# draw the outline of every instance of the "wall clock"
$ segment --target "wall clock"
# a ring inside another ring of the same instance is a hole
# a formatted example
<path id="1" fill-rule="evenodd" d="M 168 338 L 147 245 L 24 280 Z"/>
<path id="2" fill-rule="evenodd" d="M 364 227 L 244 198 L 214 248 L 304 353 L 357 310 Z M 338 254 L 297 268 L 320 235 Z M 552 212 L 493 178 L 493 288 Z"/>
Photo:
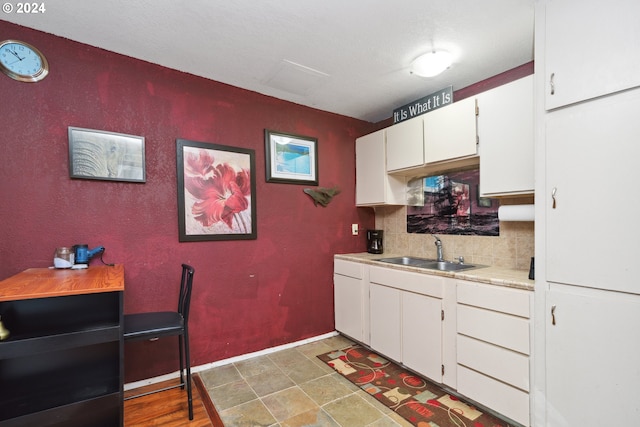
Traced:
<path id="1" fill-rule="evenodd" d="M 36 48 L 28 43 L 16 40 L 5 40 L 0 43 L 0 70 L 8 76 L 16 80 L 24 82 L 36 82 L 41 80 L 48 75 L 49 66 L 47 61 L 43 54 Z"/>

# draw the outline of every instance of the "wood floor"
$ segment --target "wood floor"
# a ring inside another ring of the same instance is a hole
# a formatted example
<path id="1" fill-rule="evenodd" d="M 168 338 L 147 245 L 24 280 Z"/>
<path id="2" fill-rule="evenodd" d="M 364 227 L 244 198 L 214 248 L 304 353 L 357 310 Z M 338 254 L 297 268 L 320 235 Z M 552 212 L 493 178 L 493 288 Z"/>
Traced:
<path id="1" fill-rule="evenodd" d="M 188 417 L 188 409 L 186 391 L 178 388 L 129 400 L 124 401 L 124 427 L 147 427 L 152 426 L 175 427 L 224 427 L 210 400 L 200 377 L 194 373 L 192 390 L 194 419 L 190 421 Z M 125 396 L 134 395 L 156 388 L 161 388 L 178 383 L 177 379 L 125 392 Z"/>

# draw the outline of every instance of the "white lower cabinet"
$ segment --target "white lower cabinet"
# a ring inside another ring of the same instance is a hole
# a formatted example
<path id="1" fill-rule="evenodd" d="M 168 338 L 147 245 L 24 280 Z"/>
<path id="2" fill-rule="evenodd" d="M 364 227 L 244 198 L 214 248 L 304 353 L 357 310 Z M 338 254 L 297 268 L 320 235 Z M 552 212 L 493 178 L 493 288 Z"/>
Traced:
<path id="1" fill-rule="evenodd" d="M 443 322 L 442 318 L 444 278 L 441 277 L 377 267 L 370 267 L 370 327 L 371 347 L 382 354 L 439 383 L 443 383 Z"/>
<path id="2" fill-rule="evenodd" d="M 531 291 L 359 263 L 336 259 L 334 264 L 335 304 L 336 329 L 367 345 L 380 354 L 435 382 L 446 385 L 451 390 L 524 426 L 530 426 L 530 369 L 533 296 Z M 553 346 L 553 351 L 565 351 L 558 344 Z M 557 392 L 553 397 L 559 400 L 564 396 Z"/>
<path id="3" fill-rule="evenodd" d="M 546 369 L 546 404 L 547 408 L 545 425 L 559 427 L 586 426 L 621 426 L 635 423 L 628 420 L 638 419 L 639 408 L 637 388 L 640 383 L 640 371 L 638 360 L 640 349 L 640 336 L 635 329 L 640 323 L 640 296 L 627 293 L 606 291 L 549 283 L 549 289 L 546 294 L 545 335 Z M 610 411 L 602 411 L 597 408 L 615 408 Z"/>
<path id="4" fill-rule="evenodd" d="M 402 308 L 402 355 L 404 365 L 430 378 L 442 381 L 442 322 L 441 318 L 442 308 L 442 300 L 434 297 L 408 292 L 402 292 L 401 298 Z"/>
<path id="5" fill-rule="evenodd" d="M 369 306 L 368 281 L 366 278 L 367 268 L 364 264 L 336 259 L 334 262 L 334 298 L 335 328 L 346 335 L 365 344 L 369 344 L 369 316 L 368 312 Z"/>
<path id="6" fill-rule="evenodd" d="M 532 293 L 528 291 L 457 280 L 457 392 L 525 426 L 530 425 L 529 405 L 530 353 L 530 314 L 532 310 Z"/>
<path id="7" fill-rule="evenodd" d="M 373 349 L 398 362 L 402 362 L 401 343 L 401 304 L 400 291 L 397 289 L 372 283 L 370 286 L 370 344 Z"/>

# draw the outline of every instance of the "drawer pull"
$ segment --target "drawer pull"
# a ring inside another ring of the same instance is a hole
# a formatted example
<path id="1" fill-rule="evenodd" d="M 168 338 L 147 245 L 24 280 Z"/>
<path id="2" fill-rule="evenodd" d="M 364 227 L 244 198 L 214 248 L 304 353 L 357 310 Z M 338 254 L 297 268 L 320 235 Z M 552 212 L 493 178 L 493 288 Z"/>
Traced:
<path id="1" fill-rule="evenodd" d="M 552 325 L 556 325 L 555 313 L 556 307 L 554 304 L 551 308 L 552 324 Z"/>

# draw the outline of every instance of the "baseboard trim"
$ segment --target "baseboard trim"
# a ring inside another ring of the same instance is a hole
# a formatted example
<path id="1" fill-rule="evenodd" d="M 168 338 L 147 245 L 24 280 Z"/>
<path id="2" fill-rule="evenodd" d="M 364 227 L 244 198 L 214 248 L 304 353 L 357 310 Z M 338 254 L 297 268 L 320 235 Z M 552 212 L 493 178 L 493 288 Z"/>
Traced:
<path id="1" fill-rule="evenodd" d="M 334 331 L 325 334 L 278 346 L 221 360 L 193 367 L 191 367 L 192 374 L 213 368 L 237 362 L 259 356 L 266 355 L 279 351 L 296 347 L 302 345 L 339 335 L 338 331 Z M 179 377 L 179 371 L 175 372 L 126 384 L 123 386 L 125 391 L 165 381 Z"/>

